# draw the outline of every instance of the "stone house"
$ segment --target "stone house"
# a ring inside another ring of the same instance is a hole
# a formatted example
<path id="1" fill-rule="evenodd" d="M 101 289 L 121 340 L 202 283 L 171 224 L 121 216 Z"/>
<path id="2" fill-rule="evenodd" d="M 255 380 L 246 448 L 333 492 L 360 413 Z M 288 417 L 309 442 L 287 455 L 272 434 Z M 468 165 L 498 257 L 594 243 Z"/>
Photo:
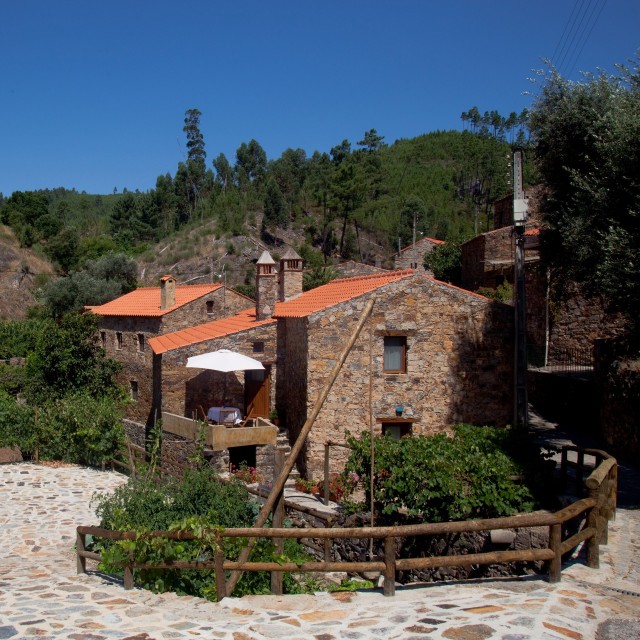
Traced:
<path id="1" fill-rule="evenodd" d="M 127 406 L 127 417 L 143 422 L 147 420 L 152 402 L 152 359 L 149 340 L 156 336 L 236 313 L 252 303 L 251 299 L 221 284 L 179 285 L 174 277 L 167 275 L 162 278 L 159 287 L 146 287 L 137 289 L 105 304 L 87 308 L 90 312 L 100 316 L 99 342 L 109 357 L 121 363 L 122 369 L 118 376 L 119 383 L 125 388 L 129 389 L 132 402 Z"/>
<path id="2" fill-rule="evenodd" d="M 543 262 L 540 250 L 544 229 L 542 225 L 541 203 L 544 197 L 544 190 L 541 186 L 525 189 L 529 210 L 525 233 L 525 271 L 527 314 L 527 340 L 533 361 L 555 365 L 578 359 L 580 365 L 592 365 L 594 339 L 618 335 L 624 322 L 620 316 L 608 312 L 603 300 L 585 297 L 577 284 L 556 279 Z M 462 287 L 471 291 L 484 287 L 495 289 L 505 281 L 513 284 L 514 274 L 515 247 L 513 221 L 513 197 L 511 195 L 494 202 L 494 230 L 479 235 L 462 244 Z"/>
<path id="3" fill-rule="evenodd" d="M 293 442 L 310 414 L 332 368 L 358 321 L 360 314 L 370 298 L 375 298 L 373 312 L 350 352 L 314 424 L 299 465 L 300 472 L 317 479 L 323 475 L 324 444 L 329 440 L 344 443 L 347 431 L 354 435 L 371 430 L 397 437 L 413 434 L 429 434 L 444 430 L 458 422 L 505 425 L 511 421 L 513 410 L 513 310 L 507 306 L 436 280 L 421 271 L 403 270 L 368 276 L 335 280 L 289 301 L 276 304 L 273 316 L 277 321 L 277 367 L 276 404 Z M 340 471 L 347 454 L 344 449 L 336 448 L 331 453 L 331 470 Z"/>
<path id="4" fill-rule="evenodd" d="M 154 381 L 153 410 L 160 417 L 163 411 L 189 417 L 200 415 L 200 406 L 204 411 L 211 406 L 221 406 L 224 399 L 237 408 L 248 418 L 267 417 L 274 406 L 274 385 L 276 370 L 276 321 L 271 316 L 278 300 L 284 301 L 302 293 L 302 259 L 292 249 L 288 249 L 279 261 L 279 271 L 272 257 L 265 250 L 256 263 L 256 300 L 234 315 L 158 336 L 148 341 L 153 355 L 153 377 Z M 186 363 L 189 357 L 215 351 L 223 348 L 242 353 L 262 362 L 265 371 L 253 371 L 225 373 L 187 368 Z"/>
<path id="5" fill-rule="evenodd" d="M 426 237 L 424 237 L 400 250 L 393 256 L 394 266 L 395 269 L 410 269 L 421 268 L 424 263 L 425 256 L 438 245 L 444 244 L 444 241 Z"/>
<path id="6" fill-rule="evenodd" d="M 422 271 L 402 270 L 336 280 L 302 294 L 302 261 L 294 252 L 284 254 L 276 273 L 274 260 L 265 252 L 257 262 L 255 306 L 228 318 L 152 338 L 155 414 L 161 416 L 163 412 L 191 416 L 226 396 L 248 416 L 267 415 L 275 406 L 293 444 L 310 412 L 337 357 L 348 340 L 362 310 L 372 296 L 376 298 L 373 313 L 345 361 L 338 378 L 316 420 L 299 467 L 308 476 L 317 478 L 323 475 L 324 444 L 328 439 L 344 442 L 347 430 L 355 435 L 373 427 L 375 433 L 388 433 L 395 437 L 438 432 L 457 422 L 505 425 L 512 419 L 513 313 L 509 307 L 433 279 Z M 187 357 L 227 347 L 260 360 L 266 368 L 263 372 L 235 372 L 228 374 L 186 368 Z M 332 453 L 331 470 L 339 470 L 345 460 L 343 450 Z"/>

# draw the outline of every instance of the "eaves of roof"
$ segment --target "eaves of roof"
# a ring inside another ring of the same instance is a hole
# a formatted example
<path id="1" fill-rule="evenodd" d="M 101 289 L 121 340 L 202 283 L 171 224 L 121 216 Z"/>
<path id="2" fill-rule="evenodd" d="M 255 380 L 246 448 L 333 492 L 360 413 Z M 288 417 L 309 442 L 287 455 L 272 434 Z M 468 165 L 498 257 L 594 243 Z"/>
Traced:
<path id="1" fill-rule="evenodd" d="M 270 318 L 265 320 L 257 321 L 254 307 L 229 317 L 177 331 L 150 338 L 148 343 L 154 353 L 158 355 L 170 351 L 202 342 L 230 335 L 258 327 L 274 323 L 277 321 Z"/>

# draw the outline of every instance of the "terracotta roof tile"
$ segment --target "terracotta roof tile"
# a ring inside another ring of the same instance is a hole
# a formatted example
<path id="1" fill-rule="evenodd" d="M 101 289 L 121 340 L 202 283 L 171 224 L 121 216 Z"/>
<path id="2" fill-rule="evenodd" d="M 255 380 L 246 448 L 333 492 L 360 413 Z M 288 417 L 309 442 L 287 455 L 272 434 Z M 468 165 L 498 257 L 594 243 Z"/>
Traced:
<path id="1" fill-rule="evenodd" d="M 363 276 L 333 280 L 327 284 L 308 291 L 289 301 L 276 303 L 273 316 L 277 318 L 292 317 L 304 317 L 313 313 L 365 294 L 385 285 L 414 275 L 415 270 L 399 270 Z"/>
<path id="2" fill-rule="evenodd" d="M 212 292 L 224 286 L 220 284 L 208 285 L 176 285 L 175 291 L 176 304 L 164 310 L 160 308 L 161 293 L 160 287 L 145 287 L 137 289 L 114 300 L 99 306 L 92 307 L 90 312 L 104 316 L 137 316 L 150 317 L 161 316 Z"/>
<path id="3" fill-rule="evenodd" d="M 157 336 L 148 340 L 149 345 L 155 354 L 161 354 L 172 350 L 246 330 L 276 322 L 273 318 L 260 321 L 256 321 L 255 308 L 250 308 L 232 316 L 178 331 Z"/>

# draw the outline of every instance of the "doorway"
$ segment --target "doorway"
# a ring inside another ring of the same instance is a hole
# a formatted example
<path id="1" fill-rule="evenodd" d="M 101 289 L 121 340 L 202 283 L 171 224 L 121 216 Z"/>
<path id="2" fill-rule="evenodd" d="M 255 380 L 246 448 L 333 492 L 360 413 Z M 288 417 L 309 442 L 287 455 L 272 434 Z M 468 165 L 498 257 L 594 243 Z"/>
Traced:
<path id="1" fill-rule="evenodd" d="M 238 469 L 244 465 L 250 468 L 256 468 L 257 457 L 256 456 L 257 446 L 247 446 L 229 447 L 229 460 L 230 464 L 234 469 Z"/>
<path id="2" fill-rule="evenodd" d="M 249 370 L 245 371 L 245 405 L 247 418 L 268 417 L 270 409 L 270 373 L 271 367 L 266 364 L 264 370 Z"/>

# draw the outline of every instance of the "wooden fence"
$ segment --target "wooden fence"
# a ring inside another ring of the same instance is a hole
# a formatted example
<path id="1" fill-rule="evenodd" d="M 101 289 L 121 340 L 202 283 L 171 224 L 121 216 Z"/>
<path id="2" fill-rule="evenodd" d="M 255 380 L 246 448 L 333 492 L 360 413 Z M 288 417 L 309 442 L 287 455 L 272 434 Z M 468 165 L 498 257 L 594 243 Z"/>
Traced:
<path id="1" fill-rule="evenodd" d="M 587 496 L 554 513 L 524 514 L 500 518 L 389 527 L 335 528 L 232 528 L 208 533 L 216 539 L 216 550 L 213 560 L 196 562 L 178 561 L 156 564 L 136 563 L 133 559 L 123 566 L 125 590 L 134 587 L 133 569 L 214 570 L 218 600 L 231 594 L 227 592 L 226 571 L 267 571 L 272 573 L 272 592 L 281 593 L 281 577 L 284 572 L 298 573 L 315 572 L 380 572 L 383 577 L 384 596 L 394 596 L 396 571 L 479 564 L 485 565 L 526 561 L 546 561 L 550 583 L 560 581 L 562 557 L 582 543 L 586 543 L 586 565 L 595 569 L 599 568 L 599 545 L 607 542 L 608 520 L 615 515 L 617 483 L 617 462 L 604 451 L 568 446 L 562 450 L 561 477 L 565 484 L 570 478 L 569 470 L 575 469 L 574 480 L 581 485 L 581 477 L 588 469 L 592 469 L 584 484 Z M 306 539 L 384 539 L 384 555 L 380 560 L 352 562 L 317 561 L 304 563 L 232 561 L 224 557 L 224 540 L 234 538 L 269 538 L 279 547 L 285 538 Z M 549 527 L 549 542 L 546 548 L 496 551 L 461 555 L 408 558 L 396 558 L 397 539 L 425 535 L 433 536 L 459 533 L 530 527 Z M 101 555 L 85 550 L 86 535 L 113 540 L 137 539 L 136 532 L 117 532 L 96 527 L 78 526 L 77 531 L 77 573 L 86 573 L 86 559 L 101 560 Z M 197 537 L 187 532 L 154 532 L 147 535 L 174 540 L 193 540 Z M 563 540 L 563 524 L 581 517 L 576 533 Z M 590 456 L 595 461 L 590 467 L 585 460 Z M 280 497 L 278 508 L 281 514 L 282 502 Z M 282 520 L 274 517 L 276 525 Z"/>

